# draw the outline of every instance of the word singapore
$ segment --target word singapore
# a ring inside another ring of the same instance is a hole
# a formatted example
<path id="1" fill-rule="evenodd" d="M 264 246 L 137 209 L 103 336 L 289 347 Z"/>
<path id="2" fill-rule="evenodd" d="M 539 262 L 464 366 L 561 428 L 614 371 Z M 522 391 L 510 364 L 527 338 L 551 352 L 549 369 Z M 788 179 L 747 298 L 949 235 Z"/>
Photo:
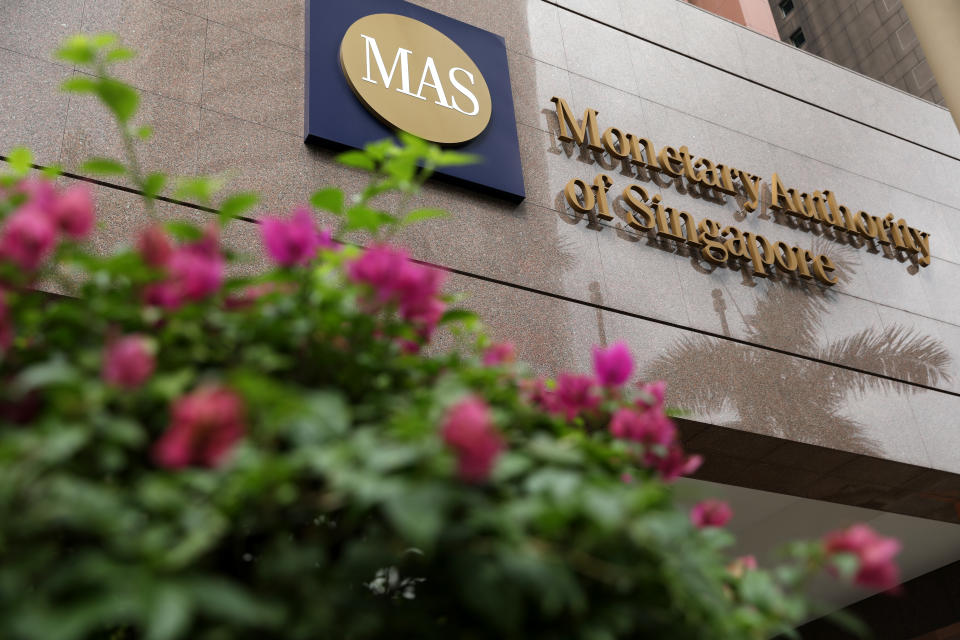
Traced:
<path id="1" fill-rule="evenodd" d="M 779 242 L 771 242 L 763 236 L 705 219 L 697 222 L 691 214 L 665 205 L 659 194 L 651 196 L 643 186 L 632 184 L 623 189 L 623 199 L 628 207 L 628 225 L 639 231 L 656 230 L 658 236 L 673 239 L 700 248 L 704 259 L 720 265 L 732 257 L 748 260 L 755 276 L 768 277 L 768 266 L 828 285 L 836 284 L 837 278 L 829 274 L 837 268 L 827 255 L 813 255 L 809 250 Z M 639 169 L 658 172 L 671 177 L 684 177 L 691 182 L 731 195 L 745 194 L 743 209 L 751 213 L 760 206 L 761 178 L 743 170 L 692 155 L 686 147 L 663 146 L 659 149 L 648 139 L 611 127 L 600 133 L 596 110 L 587 108 L 579 122 L 563 98 L 553 97 L 559 124 L 558 140 L 571 142 L 619 160 L 626 160 Z M 879 217 L 838 204 L 835 195 L 829 190 L 807 193 L 785 186 L 775 172 L 770 180 L 771 198 L 770 207 L 777 211 L 844 231 L 914 254 L 919 265 L 928 266 L 931 260 L 929 234 L 909 226 L 904 219 L 894 220 L 894 214 Z M 575 210 L 582 213 L 595 212 L 601 220 L 612 220 L 607 193 L 613 183 L 609 176 L 600 173 L 591 184 L 579 178 L 569 181 L 564 190 L 565 200 Z"/>

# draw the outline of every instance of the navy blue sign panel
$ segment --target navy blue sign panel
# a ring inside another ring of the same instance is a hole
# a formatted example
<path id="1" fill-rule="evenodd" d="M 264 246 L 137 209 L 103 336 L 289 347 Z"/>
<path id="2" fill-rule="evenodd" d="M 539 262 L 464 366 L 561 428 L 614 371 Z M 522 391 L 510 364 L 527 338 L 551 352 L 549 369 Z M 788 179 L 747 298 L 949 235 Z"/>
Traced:
<path id="1" fill-rule="evenodd" d="M 306 14 L 306 88 L 305 127 L 307 143 L 317 142 L 340 147 L 360 148 L 369 142 L 392 136 L 394 131 L 365 107 L 352 91 L 341 69 L 339 55 L 341 42 L 348 28 L 359 19 L 372 14 L 387 13 L 402 15 L 427 24 L 450 38 L 470 57 L 482 74 L 491 95 L 492 111 L 489 124 L 478 137 L 455 147 L 460 151 L 478 155 L 481 160 L 476 164 L 439 169 L 436 173 L 461 184 L 473 185 L 515 201 L 522 200 L 525 196 L 505 43 L 500 36 L 400 0 L 308 0 Z"/>

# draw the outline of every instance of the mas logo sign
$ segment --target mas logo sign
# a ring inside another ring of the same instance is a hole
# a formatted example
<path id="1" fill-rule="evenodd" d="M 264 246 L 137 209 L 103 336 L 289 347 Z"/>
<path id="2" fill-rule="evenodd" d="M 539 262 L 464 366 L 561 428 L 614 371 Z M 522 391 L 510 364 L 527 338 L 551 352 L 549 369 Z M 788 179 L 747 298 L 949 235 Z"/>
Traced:
<path id="1" fill-rule="evenodd" d="M 427 140 L 480 156 L 479 164 L 437 170 L 440 175 L 517 200 L 525 197 L 504 40 L 499 36 L 399 0 L 358 0 L 348 3 L 333 3 L 311 0 L 307 10 L 306 140 L 357 148 L 402 129 Z"/>

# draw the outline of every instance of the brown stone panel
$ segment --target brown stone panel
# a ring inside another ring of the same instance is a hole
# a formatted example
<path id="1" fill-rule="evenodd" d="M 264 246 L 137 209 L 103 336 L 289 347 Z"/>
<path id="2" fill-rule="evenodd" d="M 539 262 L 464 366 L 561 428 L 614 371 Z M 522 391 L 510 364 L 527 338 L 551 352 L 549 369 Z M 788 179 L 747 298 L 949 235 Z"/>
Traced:
<path id="1" fill-rule="evenodd" d="M 115 73 L 122 79 L 141 89 L 192 104 L 199 104 L 203 77 L 203 58 L 206 21 L 200 17 L 148 0 L 100 0 L 86 3 L 82 30 L 87 33 L 113 32 L 119 35 L 123 44 L 137 51 L 137 57 L 116 67 Z"/>
<path id="2" fill-rule="evenodd" d="M 0 153 L 6 153 L 14 147 L 25 146 L 33 150 L 35 162 L 43 164 L 55 164 L 59 159 L 69 96 L 59 93 L 59 84 L 71 74 L 68 68 L 0 48 L 0 66 L 3 70 L 3 77 L 0 83 Z"/>
<path id="3" fill-rule="evenodd" d="M 310 0 L 208 0 L 206 15 L 209 19 L 297 49 L 305 49 L 304 29 L 305 23 L 304 14 L 305 2 Z"/>
<path id="4" fill-rule="evenodd" d="M 208 24 L 204 65 L 203 107 L 299 136 L 303 133 L 304 86 L 304 52 L 252 34 L 219 24 L 211 20 Z"/>
<path id="5" fill-rule="evenodd" d="M 55 61 L 54 51 L 66 37 L 80 31 L 80 21 L 83 4 L 83 0 L 4 0 L 0 5 L 0 47 L 47 61 Z M 66 63 L 57 62 L 66 66 L 72 66 Z"/>

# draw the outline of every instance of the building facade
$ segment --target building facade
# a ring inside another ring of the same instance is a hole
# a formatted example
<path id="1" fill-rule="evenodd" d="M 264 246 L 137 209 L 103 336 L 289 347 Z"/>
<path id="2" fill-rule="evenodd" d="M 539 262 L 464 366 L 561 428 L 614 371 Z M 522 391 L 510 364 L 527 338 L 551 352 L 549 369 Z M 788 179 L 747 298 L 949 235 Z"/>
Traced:
<path id="1" fill-rule="evenodd" d="M 542 373 L 589 369 L 590 346 L 625 339 L 636 353 L 643 377 L 666 379 L 670 404 L 690 411 L 680 422 L 686 446 L 708 460 L 683 491 L 720 493 L 733 503 L 740 551 L 764 554 L 782 540 L 811 537 L 860 519 L 904 540 L 904 579 L 919 579 L 960 559 L 960 143 L 949 113 L 941 108 L 677 0 L 507 0 L 496 2 L 417 0 L 416 4 L 504 38 L 525 195 L 521 203 L 466 185 L 433 180 L 409 206 L 445 208 L 452 216 L 407 228 L 397 237 L 417 258 L 450 271 L 448 289 L 465 293 L 498 339 L 516 342 L 520 356 Z M 365 175 L 335 163 L 333 150 L 304 142 L 306 2 L 322 12 L 322 0 L 9 0 L 0 4 L 0 148 L 31 146 L 39 165 L 63 165 L 67 181 L 86 179 L 78 169 L 86 157 L 122 155 L 108 115 L 93 102 L 57 92 L 58 83 L 78 72 L 50 56 L 61 39 L 74 32 L 116 32 L 140 55 L 124 67 L 125 79 L 142 91 L 141 120 L 154 126 L 155 137 L 140 146 L 144 168 L 180 175 L 225 173 L 233 190 L 260 190 L 265 197 L 256 215 L 288 211 L 323 185 L 361 190 Z M 130 241 L 147 220 L 128 182 L 97 182 L 99 229 L 95 245 L 105 251 Z M 225 230 L 226 242 L 250 257 L 243 269 L 262 266 L 256 223 L 239 220 Z M 726 256 L 710 259 L 698 227 L 710 220 L 727 233 Z M 163 217 L 206 221 L 211 215 L 191 202 L 167 201 L 159 206 Z M 815 594 L 840 608 L 870 595 L 823 583 Z M 885 637 L 914 638 L 949 625 L 930 617 Z M 586 192 L 607 194 L 604 206 L 587 207 Z"/>
<path id="2" fill-rule="evenodd" d="M 768 0 L 781 39 L 843 66 L 935 103 L 944 104 L 943 97 L 900 0 L 870 0 L 839 2 L 832 0 Z"/>

